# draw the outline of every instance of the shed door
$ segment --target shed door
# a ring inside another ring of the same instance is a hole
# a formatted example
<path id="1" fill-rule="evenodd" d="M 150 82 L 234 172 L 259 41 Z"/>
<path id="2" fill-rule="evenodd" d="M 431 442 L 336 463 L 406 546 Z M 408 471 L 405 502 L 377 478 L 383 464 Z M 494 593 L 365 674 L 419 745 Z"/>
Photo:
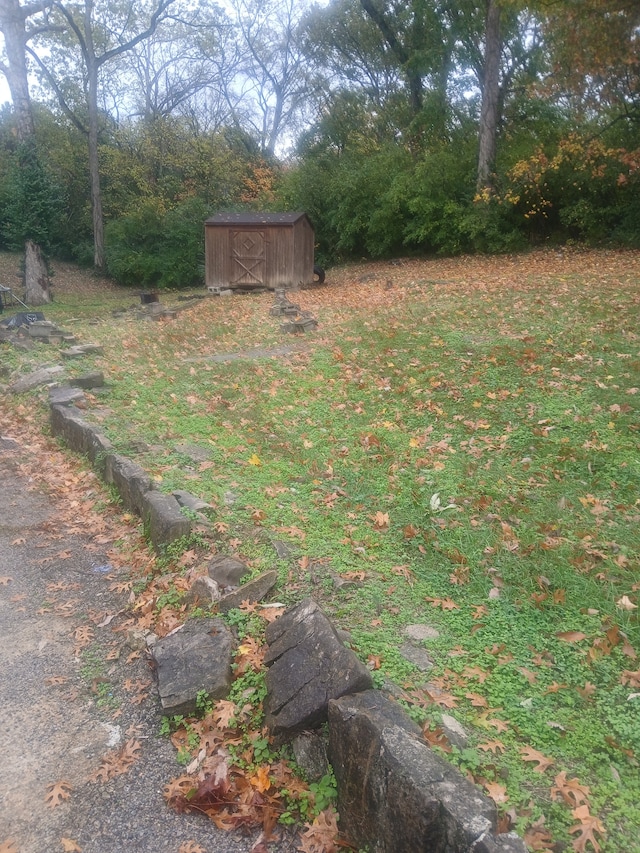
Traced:
<path id="1" fill-rule="evenodd" d="M 231 272 L 230 281 L 231 285 L 242 285 L 255 286 L 264 284 L 265 275 L 266 243 L 264 231 L 237 231 L 233 230 L 231 237 Z"/>

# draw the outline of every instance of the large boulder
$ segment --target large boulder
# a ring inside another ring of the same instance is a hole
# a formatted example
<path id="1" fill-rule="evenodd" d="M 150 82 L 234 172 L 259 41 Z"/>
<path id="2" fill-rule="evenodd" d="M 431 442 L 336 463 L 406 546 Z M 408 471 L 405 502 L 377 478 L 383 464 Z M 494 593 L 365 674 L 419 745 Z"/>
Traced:
<path id="1" fill-rule="evenodd" d="M 307 599 L 288 611 L 266 628 L 266 639 L 269 647 L 264 660 L 269 669 L 267 673 L 266 723 L 273 735 L 280 739 L 286 739 L 303 730 L 315 727 L 326 720 L 329 701 L 348 694 L 370 689 L 372 685 L 371 673 L 350 649 L 346 648 L 331 623 L 312 599 Z"/>
<path id="2" fill-rule="evenodd" d="M 375 853 L 468 853 L 472 850 L 510 849 L 525 853 L 524 845 L 505 848 L 492 846 L 496 820 L 496 806 L 454 767 L 430 749 L 420 737 L 419 730 L 399 706 L 376 690 L 329 701 L 329 751 L 338 785 L 338 808 L 341 819 L 341 828 L 351 843 Z"/>

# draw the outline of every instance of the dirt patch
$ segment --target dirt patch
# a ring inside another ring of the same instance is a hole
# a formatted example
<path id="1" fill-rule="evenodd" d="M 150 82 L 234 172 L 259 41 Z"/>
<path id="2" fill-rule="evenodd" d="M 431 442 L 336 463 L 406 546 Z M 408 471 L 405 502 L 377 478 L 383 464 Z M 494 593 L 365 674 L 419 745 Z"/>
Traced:
<path id="1" fill-rule="evenodd" d="M 83 269 L 73 264 L 60 261 L 51 261 L 50 266 L 52 275 L 51 280 L 55 299 L 57 295 L 90 295 L 108 292 L 117 293 L 123 293 L 127 292 L 110 279 L 87 269 Z M 22 254 L 14 253 L 0 252 L 0 284 L 11 288 L 18 297 L 22 296 L 23 288 L 21 271 L 23 259 Z"/>

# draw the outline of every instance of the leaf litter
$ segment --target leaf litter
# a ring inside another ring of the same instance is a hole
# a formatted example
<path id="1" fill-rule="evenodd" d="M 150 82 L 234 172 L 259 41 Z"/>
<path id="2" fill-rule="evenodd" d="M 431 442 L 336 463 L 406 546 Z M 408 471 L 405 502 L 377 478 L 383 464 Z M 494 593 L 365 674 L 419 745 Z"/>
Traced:
<path id="1" fill-rule="evenodd" d="M 516 607 L 524 614 L 531 607 L 542 615 L 550 635 L 571 649 L 571 658 L 556 641 L 525 649 L 519 638 L 513 651 L 496 652 L 491 664 L 485 655 L 460 635 L 459 654 L 465 664 L 447 670 L 442 662 L 443 682 L 411 698 L 411 683 L 404 689 L 409 707 L 424 709 L 437 722 L 435 707 L 456 707 L 461 700 L 482 708 L 475 692 L 469 697 L 467 679 L 478 679 L 487 708 L 479 717 L 461 709 L 465 719 L 482 729 L 491 728 L 511 738 L 506 746 L 499 741 L 478 742 L 478 749 L 498 754 L 512 750 L 539 775 L 563 763 L 563 741 L 546 741 L 539 726 L 524 726 L 542 751 L 518 740 L 515 731 L 526 723 L 521 708 L 533 707 L 533 700 L 519 693 L 517 704 L 508 696 L 508 713 L 496 700 L 496 677 L 499 671 L 517 672 L 532 689 L 538 684 L 548 698 L 575 692 L 585 704 L 596 701 L 601 666 L 616 662 L 619 686 L 640 687 L 637 672 L 619 667 L 620 655 L 635 659 L 637 643 L 635 616 L 637 586 L 628 581 L 638 556 L 623 535 L 625 525 L 637 523 L 626 482 L 606 485 L 606 476 L 594 479 L 595 465 L 612 453 L 612 441 L 622 453 L 622 471 L 631 473 L 619 431 L 631 429 L 629 404 L 620 402 L 625 397 L 632 401 L 635 387 L 626 368 L 638 338 L 624 328 L 618 335 L 606 313 L 637 310 L 638 299 L 632 288 L 637 274 L 637 253 L 565 251 L 561 253 L 541 252 L 505 259 L 458 259 L 437 262 L 403 261 L 392 268 L 392 304 L 386 284 L 390 273 L 387 264 L 357 265 L 336 271 L 333 287 L 301 294 L 306 307 L 321 316 L 320 330 L 310 345 L 316 353 L 331 346 L 335 365 L 344 366 L 344 378 L 362 392 L 354 405 L 335 383 L 333 405 L 337 411 L 353 411 L 348 417 L 368 418 L 359 451 L 375 465 L 386 460 L 390 470 L 388 493 L 401 488 L 410 467 L 415 465 L 414 488 L 418 487 L 429 519 L 403 516 L 403 510 L 358 505 L 350 498 L 351 478 L 363 461 L 342 439 L 335 442 L 342 449 L 336 458 L 322 461 L 332 491 L 321 495 L 325 513 L 335 513 L 337 494 L 352 518 L 346 542 L 356 556 L 367 561 L 366 581 L 373 581 L 384 546 L 364 530 L 366 516 L 375 536 L 391 537 L 399 529 L 404 544 L 401 557 L 408 566 L 416 594 L 447 618 L 465 626 L 470 616 L 468 599 L 457 594 L 485 576 L 491 580 L 485 604 L 472 603 L 475 609 L 486 608 L 467 636 L 491 638 L 514 581 L 512 562 L 558 553 L 575 574 L 553 588 L 554 580 L 532 589 L 526 576 Z M 275 783 L 266 788 L 265 773 L 238 774 L 227 761 L 203 779 L 190 779 L 194 808 L 202 806 L 217 813 L 220 824 L 242 825 L 253 807 L 257 816 L 263 807 L 258 798 L 278 789 Z M 184 354 L 206 356 L 221 348 L 265 344 L 265 331 L 255 319 L 268 305 L 268 296 L 256 299 L 250 311 L 229 306 L 220 337 L 207 336 L 204 317 L 201 332 L 196 323 L 183 347 Z M 604 813 L 593 816 L 591 802 L 571 800 L 570 790 L 590 789 L 561 771 L 547 797 L 566 803 L 565 836 L 576 851 L 608 849 Z M 515 801 L 510 821 L 537 836 L 536 844 L 554 842 L 539 810 L 546 807 L 542 797 L 532 812 L 527 805 L 527 782 L 519 796 L 509 784 L 501 794 L 499 781 L 481 775 L 498 771 L 489 765 L 475 769 L 476 779 L 492 789 L 499 802 Z M 252 522 L 284 532 L 295 529 L 308 554 L 324 559 L 303 510 L 292 508 L 292 515 L 274 511 L 269 501 L 278 500 L 278 493 L 261 504 L 255 500 L 248 507 Z M 568 623 L 562 618 L 582 575 L 591 585 L 613 582 L 618 593 L 604 609 L 599 599 L 593 613 Z M 411 455 L 399 454 L 395 436 L 409 431 L 399 408 L 387 410 L 381 396 L 395 393 L 413 396 L 415 412 L 429 416 L 428 430 L 447 431 L 439 441 L 432 441 L 429 432 L 414 431 L 405 445 Z M 590 435 L 575 444 L 565 429 L 582 429 L 576 409 L 557 410 L 553 395 L 582 395 L 588 375 L 604 398 L 615 393 L 618 399 L 605 405 L 593 401 L 582 418 L 592 426 Z M 497 467 L 512 494 L 494 489 L 493 494 L 470 488 L 455 495 L 448 468 L 463 454 L 474 484 L 480 471 Z M 154 612 L 159 590 L 136 596 L 136 620 L 143 628 L 158 625 L 163 633 L 184 618 L 184 611 L 170 607 Z M 259 441 L 242 447 L 242 440 L 225 455 L 237 464 L 248 459 L 257 476 L 274 477 L 273 450 Z M 422 395 L 420 373 L 412 375 L 414 387 L 403 381 L 410 365 L 402 366 L 402 349 L 392 343 L 408 327 L 417 344 L 427 339 L 430 362 L 422 355 L 414 366 L 423 370 L 427 391 Z M 537 541 L 522 520 L 535 495 L 556 492 L 557 524 L 544 523 Z M 522 476 L 498 462 L 520 429 L 501 412 L 499 405 L 521 418 L 542 453 L 538 463 L 528 447 L 512 458 Z M 592 312 L 592 335 L 614 334 L 613 354 L 604 370 L 601 344 L 567 334 L 573 316 L 583 322 L 585 303 Z M 457 567 L 439 582 L 425 586 L 416 556 L 427 557 L 431 549 L 448 556 Z M 578 457 L 585 460 L 584 471 L 593 484 L 572 497 L 558 487 Z M 367 367 L 357 366 L 360 352 L 367 352 L 366 335 L 384 333 L 376 312 L 383 310 L 389 343 L 382 354 L 371 350 Z M 495 529 L 495 538 L 486 537 L 482 555 L 472 554 L 455 532 L 466 524 L 470 532 Z M 550 717 L 542 722 L 568 739 L 573 728 L 570 706 L 557 705 L 559 721 Z M 635 766 L 637 750 L 610 736 L 606 747 L 620 768 L 625 759 Z M 139 344 L 129 338 L 116 373 L 132 372 L 141 361 Z M 408 324 L 436 318 L 435 310 L 444 310 L 437 335 L 416 334 Z M 313 352 L 298 352 L 287 361 L 293 374 L 303 376 L 314 359 Z M 366 648 L 373 640 L 372 631 L 355 631 L 357 645 L 384 669 L 386 657 Z M 217 533 L 222 537 L 237 528 L 236 508 L 216 520 Z M 228 396 L 223 417 L 235 419 L 232 386 L 223 379 L 216 392 Z M 493 310 L 498 340 L 486 329 L 481 333 L 472 325 Z M 311 459 L 322 442 L 315 431 L 299 443 Z M 521 384 L 508 388 L 502 365 L 515 363 Z M 378 607 L 369 622 L 387 626 L 390 609 Z M 287 417 L 279 399 L 281 385 L 272 385 L 274 413 Z M 367 400 L 372 387 L 384 414 L 378 417 Z M 360 332 L 353 332 L 353 313 L 366 307 Z M 468 415 L 454 413 L 470 392 L 473 397 Z M 157 474 L 169 483 L 176 480 L 170 466 Z M 221 754 L 206 747 L 202 767 Z M 254 393 L 249 383 L 243 391 L 250 412 Z M 234 551 L 249 549 L 242 537 L 234 537 Z M 443 368 L 453 356 L 458 360 L 456 373 Z M 524 387 L 543 389 L 527 402 Z M 433 310 L 429 314 L 419 302 L 428 294 Z M 567 678 L 573 662 L 581 682 Z M 562 677 L 551 680 L 543 675 L 549 667 Z M 612 621 L 614 612 L 630 615 L 618 624 Z M 234 732 L 222 727 L 221 738 L 233 740 Z M 465 313 L 450 308 L 466 298 Z M 473 409 L 486 409 L 486 417 L 470 416 Z M 229 796 L 238 797 L 218 811 L 219 803 Z M 456 587 L 455 599 L 447 594 L 446 582 Z M 337 477 L 337 458 L 347 465 Z M 310 473 L 320 483 L 321 466 Z M 288 578 L 292 594 L 296 592 L 296 580 Z M 152 364 L 158 378 L 162 380 L 163 370 Z M 301 419 L 289 416 L 291 429 Z M 519 726 L 511 726 L 511 715 L 517 716 Z M 200 471 L 203 483 L 211 468 Z M 494 372 L 490 386 L 483 378 Z M 353 571 L 347 562 L 341 574 Z M 269 370 L 259 377 L 261 386 Z M 224 726 L 234 720 L 227 714 Z M 509 309 L 495 310 L 508 302 Z M 556 832 L 562 828 L 556 816 Z M 479 295 L 487 302 L 480 307 Z M 567 315 L 560 323 L 563 308 Z"/>

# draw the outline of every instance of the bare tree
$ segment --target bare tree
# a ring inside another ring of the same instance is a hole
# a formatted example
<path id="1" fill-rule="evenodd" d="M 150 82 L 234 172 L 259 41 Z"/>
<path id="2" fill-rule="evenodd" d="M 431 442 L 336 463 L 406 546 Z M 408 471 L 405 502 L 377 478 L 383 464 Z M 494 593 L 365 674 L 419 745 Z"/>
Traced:
<path id="1" fill-rule="evenodd" d="M 50 2 L 31 2 L 21 7 L 19 0 L 0 0 L 0 30 L 3 34 L 5 42 L 6 62 L 0 62 L 0 70 L 6 78 L 13 103 L 17 137 L 22 145 L 35 149 L 35 129 L 28 82 L 27 43 L 39 28 L 33 20 L 50 6 Z M 46 263 L 40 244 L 32 239 L 26 239 L 25 244 L 25 301 L 32 306 L 51 302 L 50 282 Z"/>
<path id="2" fill-rule="evenodd" d="M 79 49 L 82 66 L 86 116 L 70 104 L 61 81 L 51 69 L 45 60 L 32 51 L 32 54 L 45 78 L 55 93 L 62 108 L 76 127 L 87 137 L 88 148 L 94 244 L 94 266 L 99 269 L 104 268 L 104 229 L 99 162 L 99 88 L 101 71 L 106 65 L 153 35 L 160 21 L 164 19 L 175 0 L 156 0 L 151 5 L 130 0 L 123 4 L 113 4 L 105 1 L 85 0 L 81 3 L 53 2 L 52 8 L 56 14 L 55 22 L 66 29 Z"/>
<path id="3" fill-rule="evenodd" d="M 240 39 L 232 58 L 227 57 L 227 68 L 235 66 L 236 74 L 226 74 L 228 102 L 233 107 L 237 122 L 256 136 L 263 154 L 272 155 L 287 129 L 292 127 L 299 112 L 303 108 L 310 89 L 301 42 L 299 26 L 303 5 L 295 0 L 231 0 L 235 23 Z"/>

